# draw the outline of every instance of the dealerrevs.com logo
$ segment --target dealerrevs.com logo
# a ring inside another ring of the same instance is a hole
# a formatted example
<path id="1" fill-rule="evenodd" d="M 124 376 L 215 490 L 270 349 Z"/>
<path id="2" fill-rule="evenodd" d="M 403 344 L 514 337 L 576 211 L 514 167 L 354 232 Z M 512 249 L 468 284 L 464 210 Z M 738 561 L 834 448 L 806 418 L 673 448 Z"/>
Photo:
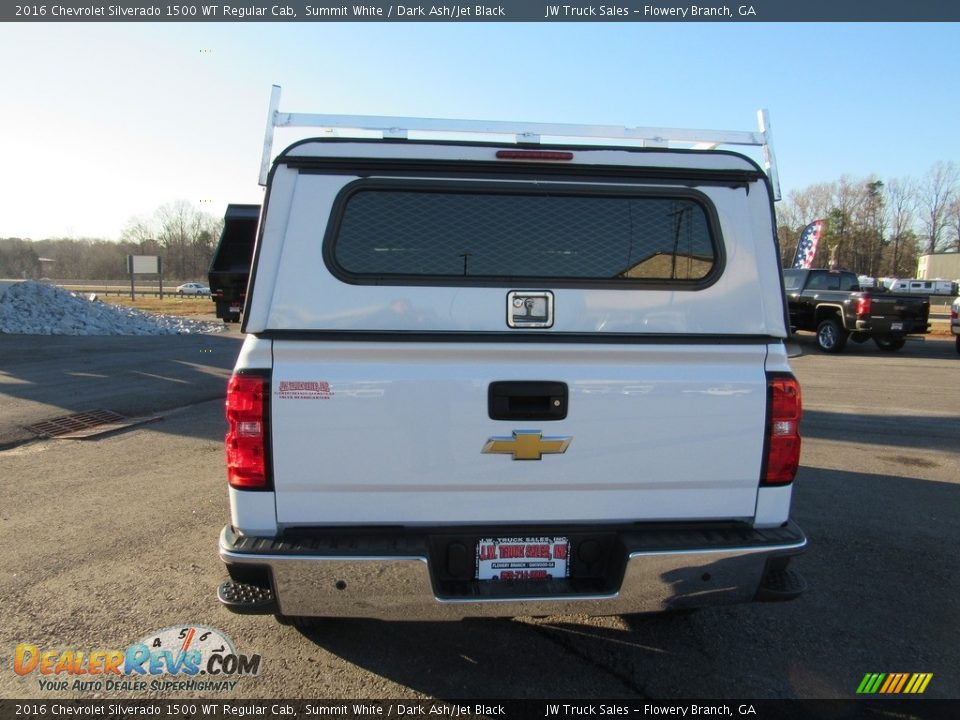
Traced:
<path id="1" fill-rule="evenodd" d="M 242 677 L 257 676 L 261 670 L 261 654 L 239 654 L 229 637 L 215 629 L 198 625 L 185 624 L 155 631 L 123 649 L 79 649 L 45 648 L 29 643 L 17 644 L 14 655 L 14 670 L 17 675 L 36 678 L 40 691 L 108 692 L 125 691 L 232 691 Z"/>

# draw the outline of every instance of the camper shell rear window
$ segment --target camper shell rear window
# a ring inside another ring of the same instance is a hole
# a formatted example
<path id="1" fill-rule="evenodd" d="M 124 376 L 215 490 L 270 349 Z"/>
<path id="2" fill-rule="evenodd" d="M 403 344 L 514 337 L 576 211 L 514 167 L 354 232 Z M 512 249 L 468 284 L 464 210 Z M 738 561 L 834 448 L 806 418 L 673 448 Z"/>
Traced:
<path id="1" fill-rule="evenodd" d="M 359 181 L 348 186 L 338 197 L 324 247 L 325 260 L 336 277 L 353 284 L 518 285 L 633 287 L 669 286 L 676 289 L 698 289 L 712 284 L 722 269 L 723 256 L 715 210 L 704 194 L 691 190 L 666 190 L 610 187 L 560 187 L 529 183 L 468 183 L 444 184 Z"/>

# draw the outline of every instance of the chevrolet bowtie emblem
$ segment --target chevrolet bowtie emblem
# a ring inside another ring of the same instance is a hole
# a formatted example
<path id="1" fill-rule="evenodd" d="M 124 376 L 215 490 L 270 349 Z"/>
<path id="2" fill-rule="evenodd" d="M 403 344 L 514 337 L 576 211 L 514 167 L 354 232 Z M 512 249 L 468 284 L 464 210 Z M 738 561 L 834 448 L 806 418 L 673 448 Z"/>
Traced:
<path id="1" fill-rule="evenodd" d="M 565 452 L 572 441 L 572 437 L 544 437 L 539 429 L 529 431 L 513 431 L 512 437 L 493 437 L 488 440 L 483 449 L 482 453 L 501 454 L 511 454 L 513 460 L 541 460 L 543 454 L 561 454 Z"/>

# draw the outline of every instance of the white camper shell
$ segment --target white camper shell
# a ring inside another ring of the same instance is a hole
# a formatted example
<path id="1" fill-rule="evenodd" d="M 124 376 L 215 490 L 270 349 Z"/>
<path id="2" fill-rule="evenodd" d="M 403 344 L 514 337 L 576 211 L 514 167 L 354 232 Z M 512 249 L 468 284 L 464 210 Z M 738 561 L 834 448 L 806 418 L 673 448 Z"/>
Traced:
<path id="1" fill-rule="evenodd" d="M 579 612 L 610 614 L 797 596 L 804 585 L 787 563 L 807 542 L 789 514 L 799 452 L 800 399 L 783 344 L 788 332 L 768 176 L 748 157 L 727 151 L 568 143 L 538 145 L 523 142 L 404 138 L 388 117 L 386 138 L 312 138 L 287 147 L 270 172 L 244 318 L 245 341 L 228 398 L 231 523 L 221 533 L 220 552 L 232 578 L 220 588 L 220 599 L 232 609 L 295 616 L 335 615 L 406 619 Z"/>

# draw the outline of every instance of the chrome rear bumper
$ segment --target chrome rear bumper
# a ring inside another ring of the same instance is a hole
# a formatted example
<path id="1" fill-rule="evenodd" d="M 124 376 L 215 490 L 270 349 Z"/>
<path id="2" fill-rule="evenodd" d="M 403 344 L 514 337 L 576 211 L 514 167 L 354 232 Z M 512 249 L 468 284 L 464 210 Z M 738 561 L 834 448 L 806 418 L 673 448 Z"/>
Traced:
<path id="1" fill-rule="evenodd" d="M 220 555 L 233 574 L 239 569 L 272 585 L 279 613 L 289 616 L 361 617 L 389 620 L 453 620 L 467 617 L 571 614 L 612 615 L 746 602 L 755 600 L 768 572 L 783 569 L 790 557 L 803 552 L 807 541 L 799 527 L 792 523 L 769 531 L 746 528 L 689 528 L 622 532 L 617 536 L 625 555 L 616 590 L 602 592 L 574 591 L 558 580 L 551 585 L 526 584 L 514 592 L 502 585 L 487 593 L 488 585 L 455 594 L 437 587 L 436 573 L 431 571 L 431 554 L 426 536 L 379 536 L 375 539 L 333 537 L 292 542 L 242 536 L 227 526 L 220 535 Z"/>

